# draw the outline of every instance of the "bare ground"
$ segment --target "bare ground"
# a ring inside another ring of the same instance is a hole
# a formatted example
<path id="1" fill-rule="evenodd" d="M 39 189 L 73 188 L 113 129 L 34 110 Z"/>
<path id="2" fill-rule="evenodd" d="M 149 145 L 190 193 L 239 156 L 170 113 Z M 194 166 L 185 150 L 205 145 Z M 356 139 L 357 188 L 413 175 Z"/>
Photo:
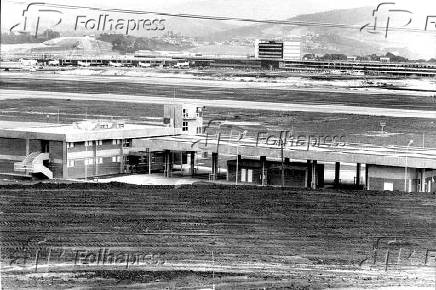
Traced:
<path id="1" fill-rule="evenodd" d="M 5 289 L 40 288 L 115 288 L 180 289 L 228 288 L 245 289 L 281 288 L 296 289 L 406 287 L 435 287 L 435 253 L 427 250 L 436 248 L 435 239 L 436 235 L 435 196 L 430 194 L 407 194 L 357 191 L 349 192 L 225 186 L 131 186 L 115 184 L 91 185 L 70 184 L 64 185 L 5 186 L 0 188 L 1 212 L 1 234 L 2 282 Z"/>

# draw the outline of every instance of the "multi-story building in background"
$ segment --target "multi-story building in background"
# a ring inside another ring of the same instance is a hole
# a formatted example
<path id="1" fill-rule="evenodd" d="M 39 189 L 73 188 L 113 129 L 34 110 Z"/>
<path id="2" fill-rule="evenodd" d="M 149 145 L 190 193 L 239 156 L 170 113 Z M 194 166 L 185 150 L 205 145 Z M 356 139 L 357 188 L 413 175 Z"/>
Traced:
<path id="1" fill-rule="evenodd" d="M 255 58 L 259 59 L 282 60 L 301 60 L 301 41 L 279 41 L 263 40 L 255 39 Z"/>

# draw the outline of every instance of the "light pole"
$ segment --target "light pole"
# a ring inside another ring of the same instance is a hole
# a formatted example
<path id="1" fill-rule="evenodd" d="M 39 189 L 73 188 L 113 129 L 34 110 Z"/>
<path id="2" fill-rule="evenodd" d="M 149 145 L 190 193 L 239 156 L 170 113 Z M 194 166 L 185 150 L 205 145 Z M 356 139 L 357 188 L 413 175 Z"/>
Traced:
<path id="1" fill-rule="evenodd" d="M 407 187 L 407 179 L 408 163 L 408 152 L 410 145 L 414 144 L 413 143 L 413 140 L 410 140 L 406 148 L 405 166 L 404 181 L 404 191 L 407 192 L 408 192 Z"/>

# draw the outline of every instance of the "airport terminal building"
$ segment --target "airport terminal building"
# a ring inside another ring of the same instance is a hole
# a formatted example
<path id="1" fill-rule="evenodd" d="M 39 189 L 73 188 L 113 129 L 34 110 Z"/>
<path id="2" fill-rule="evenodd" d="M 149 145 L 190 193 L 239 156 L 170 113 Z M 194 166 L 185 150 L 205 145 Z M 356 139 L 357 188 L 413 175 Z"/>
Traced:
<path id="1" fill-rule="evenodd" d="M 85 121 L 67 125 L 40 123 L 4 122 L 0 134 L 0 166 L 1 172 L 19 175 L 31 175 L 35 177 L 68 179 L 73 178 L 85 178 L 123 173 L 125 168 L 124 164 L 131 147 L 132 139 L 180 134 L 182 130 L 163 126 L 149 126 L 129 124 L 122 122 L 96 121 Z"/>
<path id="2" fill-rule="evenodd" d="M 194 176 L 196 172 L 195 167 L 196 154 L 203 153 L 211 154 L 211 166 L 209 178 L 212 182 L 219 179 L 219 158 L 226 155 L 226 180 L 231 183 L 320 188 L 324 187 L 325 164 L 334 164 L 335 169 L 334 186 L 341 186 L 340 168 L 341 164 L 355 164 L 355 188 L 364 188 L 370 190 L 390 190 L 428 192 L 436 192 L 436 149 L 418 148 L 393 148 L 362 146 L 354 144 L 339 148 L 308 148 L 308 146 L 284 148 L 266 144 L 257 145 L 254 139 L 238 140 L 230 138 L 221 142 L 203 132 L 203 108 L 196 105 L 169 104 L 164 106 L 163 122 L 152 125 L 133 124 L 120 120 L 88 120 L 67 124 L 0 121 L 0 175 L 4 176 L 52 179 L 84 179 L 117 174 L 163 172 L 166 177 L 171 177 L 175 165 L 188 164 L 189 172 Z"/>
<path id="3" fill-rule="evenodd" d="M 131 145 L 135 139 L 178 135 L 183 134 L 197 134 L 202 127 L 202 108 L 194 105 L 165 105 L 165 116 L 161 124 L 151 125 L 143 125 L 133 124 L 120 120 L 115 121 L 109 120 L 87 120 L 70 124 L 60 124 L 29 122 L 20 122 L 0 121 L 0 174 L 5 175 L 53 179 L 51 178 L 66 179 L 87 178 L 124 173 L 129 170 L 128 162 L 129 156 L 133 150 Z"/>

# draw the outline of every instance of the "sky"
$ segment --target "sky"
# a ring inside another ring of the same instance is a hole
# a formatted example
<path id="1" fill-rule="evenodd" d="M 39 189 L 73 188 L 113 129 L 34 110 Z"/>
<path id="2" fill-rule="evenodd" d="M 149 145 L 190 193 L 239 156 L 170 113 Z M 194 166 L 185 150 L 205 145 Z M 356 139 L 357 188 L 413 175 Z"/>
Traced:
<path id="1" fill-rule="evenodd" d="M 83 5 L 96 7 L 125 9 L 146 10 L 152 10 L 160 12 L 179 13 L 205 14 L 215 16 L 243 17 L 261 19 L 286 19 L 301 14 L 305 14 L 337 9 L 343 9 L 369 6 L 373 7 L 384 1 L 364 0 L 336 0 L 332 1 L 322 0 L 159 0 L 155 1 L 139 0 L 107 0 L 103 1 L 91 0 L 43 0 L 47 3 Z M 1 26 L 3 31 L 9 28 L 20 20 L 22 11 L 25 6 L 32 2 L 42 2 L 40 1 L 10 0 L 1 0 Z M 414 13 L 419 14 L 436 15 L 436 0 L 388 0 L 397 3 L 398 7 L 414 10 Z"/>

